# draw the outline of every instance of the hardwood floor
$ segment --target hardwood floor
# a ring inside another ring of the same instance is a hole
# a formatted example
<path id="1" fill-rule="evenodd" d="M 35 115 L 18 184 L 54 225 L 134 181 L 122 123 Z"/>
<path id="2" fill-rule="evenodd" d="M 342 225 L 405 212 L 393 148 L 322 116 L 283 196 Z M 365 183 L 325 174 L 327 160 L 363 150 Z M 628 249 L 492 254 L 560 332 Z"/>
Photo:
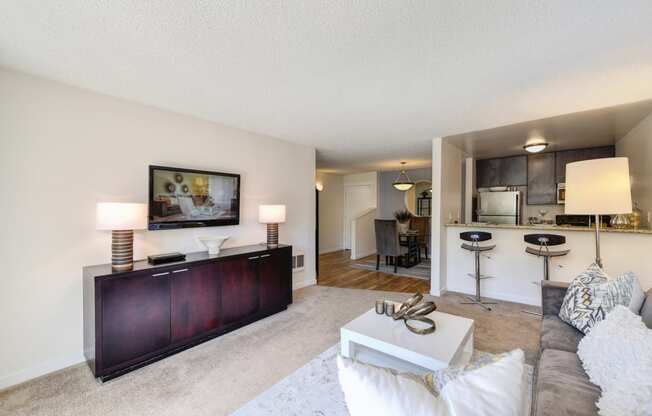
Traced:
<path id="1" fill-rule="evenodd" d="M 354 261 L 350 259 L 350 252 L 344 250 L 323 254 L 319 256 L 319 275 L 317 279 L 318 285 L 335 287 L 365 289 L 399 292 L 404 292 L 413 293 L 417 291 L 424 293 L 430 293 L 430 282 L 425 280 L 409 277 L 398 276 L 376 271 L 357 269 L 350 266 L 354 263 L 364 261 L 364 259 Z M 375 256 L 371 256 L 365 259 L 375 259 Z"/>

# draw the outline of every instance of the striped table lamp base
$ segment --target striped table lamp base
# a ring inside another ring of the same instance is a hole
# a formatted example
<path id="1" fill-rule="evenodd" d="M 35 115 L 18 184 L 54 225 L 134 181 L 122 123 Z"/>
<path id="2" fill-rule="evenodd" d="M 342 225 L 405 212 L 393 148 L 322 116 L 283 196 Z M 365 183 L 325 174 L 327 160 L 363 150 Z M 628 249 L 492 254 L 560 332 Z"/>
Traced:
<path id="1" fill-rule="evenodd" d="M 278 224 L 267 224 L 267 246 L 270 247 L 278 247 Z"/>
<path id="2" fill-rule="evenodd" d="M 114 230 L 112 233 L 112 269 L 118 271 L 128 271 L 133 269 L 133 230 Z"/>

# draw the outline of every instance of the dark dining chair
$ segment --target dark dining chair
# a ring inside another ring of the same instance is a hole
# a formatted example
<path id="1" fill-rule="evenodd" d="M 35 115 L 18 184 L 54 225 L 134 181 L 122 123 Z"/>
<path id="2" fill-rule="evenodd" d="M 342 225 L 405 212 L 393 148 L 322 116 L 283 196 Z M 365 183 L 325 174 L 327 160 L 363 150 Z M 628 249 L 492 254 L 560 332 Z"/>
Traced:
<path id="1" fill-rule="evenodd" d="M 381 256 L 385 256 L 387 259 L 391 258 L 394 266 L 394 273 L 397 273 L 398 259 L 401 254 L 401 248 L 399 244 L 399 237 L 396 220 L 392 219 L 391 220 L 375 219 L 375 232 L 377 256 L 376 266 L 376 270 L 379 270 Z"/>
<path id="2" fill-rule="evenodd" d="M 419 258 L 421 254 L 421 248 L 424 252 L 425 259 L 428 259 L 428 255 L 430 243 L 430 217 L 413 217 L 411 220 L 411 229 L 416 230 L 418 234 L 417 240 L 419 245 Z"/>

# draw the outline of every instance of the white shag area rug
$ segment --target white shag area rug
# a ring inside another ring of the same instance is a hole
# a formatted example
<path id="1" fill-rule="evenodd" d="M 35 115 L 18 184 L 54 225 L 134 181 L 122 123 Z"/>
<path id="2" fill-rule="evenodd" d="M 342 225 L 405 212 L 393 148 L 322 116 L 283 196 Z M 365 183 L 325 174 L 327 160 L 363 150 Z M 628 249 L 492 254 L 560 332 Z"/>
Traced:
<path id="1" fill-rule="evenodd" d="M 336 358 L 340 348 L 338 343 L 316 357 L 311 361 L 288 376 L 230 415 L 233 416 L 349 416 L 345 401 L 344 395 L 339 385 Z M 533 366 L 525 364 L 528 377 L 528 385 L 526 402 L 532 405 Z M 479 361 L 490 354 L 476 350 L 471 361 Z M 525 416 L 530 414 L 529 408 Z"/>

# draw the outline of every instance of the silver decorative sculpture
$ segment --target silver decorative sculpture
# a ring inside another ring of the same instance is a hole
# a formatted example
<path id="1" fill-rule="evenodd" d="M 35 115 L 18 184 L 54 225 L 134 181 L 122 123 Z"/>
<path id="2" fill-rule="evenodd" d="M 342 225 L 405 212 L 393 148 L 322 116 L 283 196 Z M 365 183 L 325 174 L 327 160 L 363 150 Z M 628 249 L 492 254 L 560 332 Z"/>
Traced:
<path id="1" fill-rule="evenodd" d="M 402 319 L 409 331 L 421 335 L 433 333 L 436 329 L 436 325 L 434 321 L 426 316 L 437 309 L 437 307 L 435 303 L 431 301 L 422 302 L 424 296 L 419 292 L 418 292 L 401 304 L 396 312 L 392 316 L 394 320 Z M 413 325 L 410 321 L 417 321 L 427 325 L 422 328 Z"/>

